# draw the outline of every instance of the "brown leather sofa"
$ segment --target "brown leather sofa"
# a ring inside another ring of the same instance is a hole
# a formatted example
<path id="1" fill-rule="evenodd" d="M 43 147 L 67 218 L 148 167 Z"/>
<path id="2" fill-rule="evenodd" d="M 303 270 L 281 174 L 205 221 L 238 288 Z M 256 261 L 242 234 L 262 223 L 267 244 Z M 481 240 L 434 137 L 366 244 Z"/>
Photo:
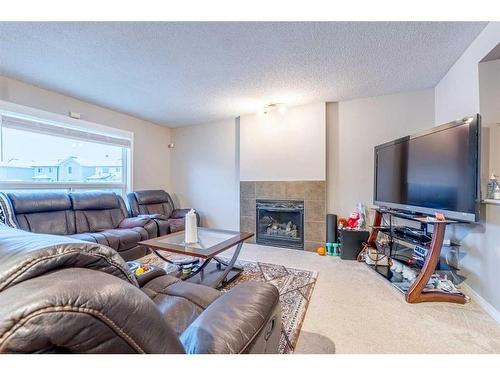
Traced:
<path id="1" fill-rule="evenodd" d="M 280 336 L 281 318 L 278 290 L 272 284 L 255 282 L 242 283 L 225 293 L 203 286 L 181 281 L 162 272 L 153 272 L 137 279 L 115 250 L 97 243 L 84 242 L 70 237 L 30 233 L 0 224 L 0 338 L 0 353 L 276 353 Z M 61 199 L 60 213 L 50 215 L 65 216 L 68 210 Z M 77 204 L 78 210 L 84 212 L 95 206 Z"/>
<path id="2" fill-rule="evenodd" d="M 175 209 L 173 202 L 169 194 L 163 190 L 143 190 L 129 193 L 127 196 L 129 203 L 131 216 L 136 217 L 145 217 L 154 220 L 158 227 L 158 235 L 160 236 L 171 233 L 184 230 L 184 217 L 190 209 Z M 197 219 L 199 225 L 200 219 L 197 213 Z"/>
<path id="3" fill-rule="evenodd" d="M 145 217 L 139 218 L 129 218 L 125 203 L 121 197 L 115 193 L 98 191 L 100 192 L 77 192 L 73 193 L 45 192 L 19 192 L 6 194 L 10 202 L 19 228 L 31 232 L 69 236 L 76 239 L 97 243 L 109 246 L 115 250 L 126 260 L 136 259 L 146 254 L 149 250 L 143 246 L 138 245 L 138 242 L 157 236 L 157 225 L 150 219 Z"/>

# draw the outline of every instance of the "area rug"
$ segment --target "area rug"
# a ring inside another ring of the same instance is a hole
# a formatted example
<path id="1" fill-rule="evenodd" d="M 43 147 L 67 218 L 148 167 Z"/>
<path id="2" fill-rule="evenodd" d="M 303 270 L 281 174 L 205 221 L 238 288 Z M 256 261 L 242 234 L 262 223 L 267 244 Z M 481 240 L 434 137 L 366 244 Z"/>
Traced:
<path id="1" fill-rule="evenodd" d="M 282 319 L 281 336 L 279 346 L 279 353 L 284 354 L 288 354 L 293 353 L 298 340 L 301 328 L 314 287 L 318 274 L 316 271 L 311 271 L 286 267 L 275 264 L 242 260 L 238 260 L 237 265 L 243 268 L 243 272 L 234 280 L 230 283 L 224 286 L 221 291 L 226 292 L 235 286 L 243 282 L 250 281 L 257 281 L 268 282 L 276 286 L 280 293 L 280 298 L 282 309 Z M 164 268 L 169 273 L 177 273 L 177 267 L 163 261 L 154 255 L 150 254 L 136 261 L 146 264 L 153 265 Z M 221 260 L 229 260 L 222 257 Z"/>

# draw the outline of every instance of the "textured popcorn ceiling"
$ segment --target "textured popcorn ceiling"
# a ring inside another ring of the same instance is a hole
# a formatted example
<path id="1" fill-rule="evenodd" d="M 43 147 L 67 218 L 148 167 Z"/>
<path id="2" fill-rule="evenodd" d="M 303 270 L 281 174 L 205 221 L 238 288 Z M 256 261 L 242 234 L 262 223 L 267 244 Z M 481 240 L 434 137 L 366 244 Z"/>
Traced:
<path id="1" fill-rule="evenodd" d="M 0 74 L 21 80 L 80 99 L 168 126 L 179 126 L 206 122 L 256 112 L 264 103 L 281 102 L 292 105 L 321 101 L 336 101 L 434 87 L 487 23 L 442 22 L 432 23 L 360 23 L 356 22 L 308 23 L 8 23 L 3 21 L 0 25 Z"/>

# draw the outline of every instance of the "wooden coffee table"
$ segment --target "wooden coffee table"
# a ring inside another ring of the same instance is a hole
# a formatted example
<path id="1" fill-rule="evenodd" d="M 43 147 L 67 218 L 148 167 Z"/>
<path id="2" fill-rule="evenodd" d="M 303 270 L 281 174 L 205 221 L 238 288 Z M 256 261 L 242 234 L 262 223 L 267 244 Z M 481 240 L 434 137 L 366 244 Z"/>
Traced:
<path id="1" fill-rule="evenodd" d="M 198 243 L 194 244 L 186 244 L 184 241 L 184 231 L 174 233 L 141 242 L 139 244 L 150 248 L 154 254 L 163 260 L 169 263 L 176 264 L 176 263 L 162 255 L 161 251 L 195 257 L 204 260 L 192 273 L 180 277 L 184 280 L 217 288 L 233 280 L 242 272 L 242 268 L 235 266 L 235 263 L 238 257 L 244 241 L 252 237 L 253 233 L 211 229 L 205 228 L 198 228 Z M 215 256 L 233 246 L 237 246 L 232 258 L 227 262 Z"/>

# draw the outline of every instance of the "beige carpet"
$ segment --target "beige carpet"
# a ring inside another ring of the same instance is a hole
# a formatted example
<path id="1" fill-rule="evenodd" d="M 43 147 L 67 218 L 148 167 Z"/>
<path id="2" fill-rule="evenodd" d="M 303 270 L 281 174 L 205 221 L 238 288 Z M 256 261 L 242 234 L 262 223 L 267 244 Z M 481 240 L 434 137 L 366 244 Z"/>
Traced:
<path id="1" fill-rule="evenodd" d="M 343 261 L 336 257 L 321 257 L 313 253 L 249 244 L 244 245 L 240 259 L 279 264 L 287 267 L 318 271 L 319 274 L 302 327 L 296 348 L 294 353 L 500 353 L 500 326 L 473 301 L 465 305 L 443 303 L 407 304 L 404 300 L 403 295 L 381 277 L 377 275 L 363 264 L 352 261 Z"/>

